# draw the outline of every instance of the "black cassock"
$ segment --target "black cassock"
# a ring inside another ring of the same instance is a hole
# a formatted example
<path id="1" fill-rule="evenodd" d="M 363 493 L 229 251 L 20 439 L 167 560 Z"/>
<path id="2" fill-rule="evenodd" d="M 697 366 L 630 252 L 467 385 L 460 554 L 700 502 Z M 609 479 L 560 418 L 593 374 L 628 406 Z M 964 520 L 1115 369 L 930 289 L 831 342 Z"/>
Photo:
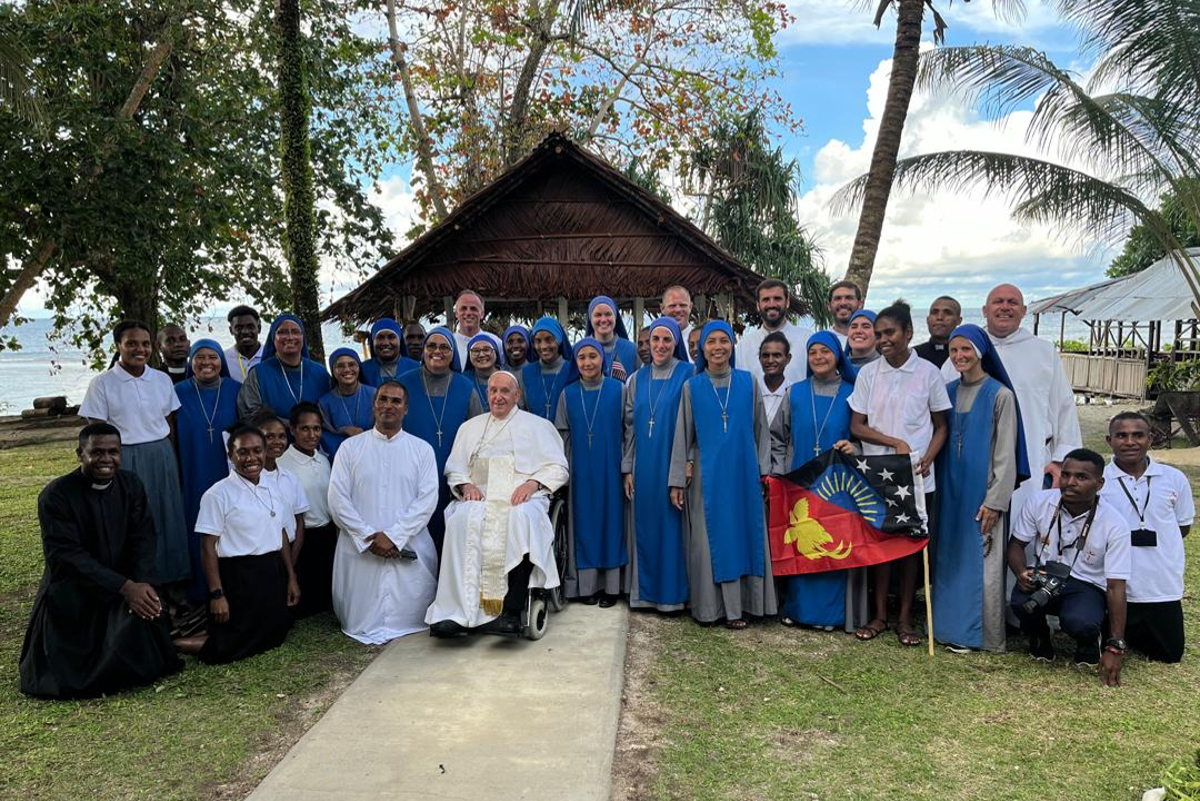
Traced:
<path id="1" fill-rule="evenodd" d="M 172 646 L 166 612 L 152 622 L 130 613 L 119 591 L 126 580 L 143 581 L 154 573 L 155 533 L 143 484 L 134 473 L 120 469 L 106 489 L 93 489 L 90 480 L 78 471 L 50 482 L 38 497 L 38 515 L 42 533 L 45 567 L 20 655 L 20 689 L 30 695 L 63 698 L 92 697 L 150 683 L 183 667 Z"/>

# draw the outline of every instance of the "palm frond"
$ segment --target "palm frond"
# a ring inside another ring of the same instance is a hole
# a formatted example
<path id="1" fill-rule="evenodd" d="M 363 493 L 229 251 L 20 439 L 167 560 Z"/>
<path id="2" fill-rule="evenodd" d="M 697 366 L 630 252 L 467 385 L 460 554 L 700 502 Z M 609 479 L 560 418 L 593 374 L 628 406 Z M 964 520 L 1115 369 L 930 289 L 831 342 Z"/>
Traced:
<path id="1" fill-rule="evenodd" d="M 1060 13 L 1080 28 L 1086 51 L 1099 57 L 1093 85 L 1117 84 L 1126 86 L 1144 94 L 1155 96 L 1195 108 L 1200 98 L 1200 0 L 1058 0 Z"/>
<path id="2" fill-rule="evenodd" d="M 1134 194 L 1118 185 L 1074 169 L 1040 159 L 1005 153 L 960 150 L 939 152 L 902 159 L 897 162 L 893 189 L 912 193 L 945 190 L 960 192 L 981 190 L 984 197 L 1001 196 L 1014 206 L 1013 215 L 1017 220 L 1070 226 L 1091 238 L 1114 242 L 1123 236 L 1133 221 L 1150 221 L 1157 212 L 1148 207 Z M 844 214 L 861 204 L 867 177 L 862 176 L 841 189 L 830 202 L 836 214 Z"/>
<path id="3" fill-rule="evenodd" d="M 5 32 L 0 31 L 0 108 L 6 108 L 27 121 L 43 127 L 46 122 L 45 108 L 30 77 L 32 72 L 31 59 L 13 38 Z"/>

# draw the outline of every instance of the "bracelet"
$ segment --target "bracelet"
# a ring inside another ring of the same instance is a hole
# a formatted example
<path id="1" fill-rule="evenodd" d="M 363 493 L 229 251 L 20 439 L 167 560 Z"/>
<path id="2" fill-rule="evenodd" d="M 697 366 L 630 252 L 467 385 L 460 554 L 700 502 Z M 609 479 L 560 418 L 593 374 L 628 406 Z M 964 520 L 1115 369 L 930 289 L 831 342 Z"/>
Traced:
<path id="1" fill-rule="evenodd" d="M 1105 651 L 1122 657 L 1126 654 L 1125 650 L 1116 648 L 1112 646 L 1105 646 Z"/>

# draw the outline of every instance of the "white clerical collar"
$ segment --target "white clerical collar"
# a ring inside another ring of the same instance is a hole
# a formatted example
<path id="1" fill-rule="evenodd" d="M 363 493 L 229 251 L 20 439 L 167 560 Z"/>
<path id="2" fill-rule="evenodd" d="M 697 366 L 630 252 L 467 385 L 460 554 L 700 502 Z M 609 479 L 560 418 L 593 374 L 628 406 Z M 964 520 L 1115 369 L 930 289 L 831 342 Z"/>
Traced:
<path id="1" fill-rule="evenodd" d="M 183 375 L 186 371 L 186 367 L 174 367 L 167 365 L 167 372 L 172 375 Z"/>
<path id="2" fill-rule="evenodd" d="M 514 405 L 507 415 L 503 417 L 498 417 L 494 414 L 489 413 L 491 417 L 499 422 L 503 422 L 509 420 L 516 414 L 520 411 L 518 407 Z"/>
<path id="3" fill-rule="evenodd" d="M 111 480 L 105 483 L 91 483 L 91 489 L 101 491 L 108 489 L 112 484 Z"/>

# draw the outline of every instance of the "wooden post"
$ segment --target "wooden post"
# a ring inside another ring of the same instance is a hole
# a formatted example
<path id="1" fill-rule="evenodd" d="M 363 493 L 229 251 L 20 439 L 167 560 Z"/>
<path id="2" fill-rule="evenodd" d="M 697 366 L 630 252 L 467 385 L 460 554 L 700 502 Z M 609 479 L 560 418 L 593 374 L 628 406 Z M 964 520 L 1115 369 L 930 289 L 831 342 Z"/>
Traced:
<path id="1" fill-rule="evenodd" d="M 636 297 L 633 301 L 633 323 L 634 329 L 631 336 L 636 340 L 643 326 L 644 320 L 644 308 L 645 304 L 644 299 L 640 297 Z"/>
<path id="2" fill-rule="evenodd" d="M 1039 332 L 1040 314 L 1035 314 L 1033 324 L 1033 332 L 1034 336 L 1037 336 Z"/>
<path id="3" fill-rule="evenodd" d="M 402 307 L 403 321 L 407 324 L 416 321 L 416 314 L 415 309 L 417 300 L 415 296 L 407 295 L 402 298 Z"/>
<path id="4" fill-rule="evenodd" d="M 569 311 L 568 300 L 564 297 L 559 297 L 557 300 L 557 317 L 564 330 L 568 324 Z"/>
<path id="5" fill-rule="evenodd" d="M 695 316 L 700 320 L 705 320 L 709 318 L 708 309 L 708 301 L 705 295 L 699 294 L 694 296 L 693 301 Z"/>
<path id="6" fill-rule="evenodd" d="M 1060 325 L 1059 348 L 1060 354 L 1062 351 L 1064 346 L 1065 336 L 1065 311 L 1060 316 Z"/>
<path id="7" fill-rule="evenodd" d="M 922 551 L 923 557 L 924 587 L 927 619 L 927 632 L 928 654 L 931 659 L 934 655 L 934 625 L 931 595 L 929 551 L 928 540 L 925 547 Z"/>
<path id="8" fill-rule="evenodd" d="M 454 299 L 449 296 L 444 296 L 443 299 L 445 319 L 445 326 L 453 330 L 454 325 Z"/>

